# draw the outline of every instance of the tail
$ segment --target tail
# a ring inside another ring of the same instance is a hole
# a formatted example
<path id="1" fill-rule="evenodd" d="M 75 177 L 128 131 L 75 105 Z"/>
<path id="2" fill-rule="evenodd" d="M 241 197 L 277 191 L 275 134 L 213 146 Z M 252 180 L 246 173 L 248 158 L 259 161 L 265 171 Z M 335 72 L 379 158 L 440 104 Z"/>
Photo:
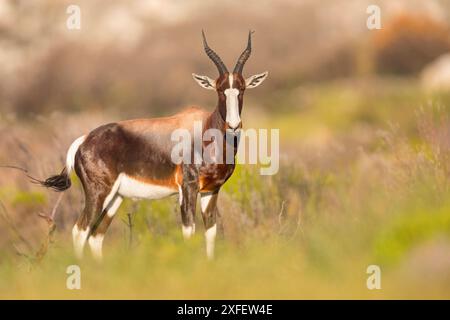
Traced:
<path id="1" fill-rule="evenodd" d="M 56 191 L 61 192 L 66 190 L 70 188 L 71 184 L 71 182 L 69 174 L 66 169 L 65 167 L 60 174 L 52 176 L 43 181 L 34 179 L 31 179 L 35 182 L 47 188 L 50 188 Z"/>
<path id="2" fill-rule="evenodd" d="M 33 181 L 47 188 L 53 189 L 58 192 L 64 191 L 70 188 L 71 185 L 70 174 L 74 167 L 75 161 L 75 157 L 76 153 L 81 145 L 85 139 L 85 135 L 75 140 L 70 147 L 68 151 L 66 161 L 66 165 L 60 174 L 52 176 L 43 181 L 32 178 Z"/>

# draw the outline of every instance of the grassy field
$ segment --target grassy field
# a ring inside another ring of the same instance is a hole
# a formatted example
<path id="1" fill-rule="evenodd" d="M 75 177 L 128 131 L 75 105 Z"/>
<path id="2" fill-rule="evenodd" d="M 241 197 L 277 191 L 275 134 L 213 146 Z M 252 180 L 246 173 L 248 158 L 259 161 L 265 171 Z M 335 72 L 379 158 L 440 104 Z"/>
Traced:
<path id="1" fill-rule="evenodd" d="M 249 100 L 244 111 L 244 127 L 280 128 L 280 170 L 275 176 L 260 176 L 256 166 L 240 165 L 221 193 L 219 203 L 224 231 L 219 240 L 214 261 L 207 261 L 204 254 L 203 229 L 199 213 L 197 217 L 198 233 L 186 244 L 182 239 L 176 198 L 159 201 L 125 202 L 105 240 L 105 260 L 103 264 L 93 262 L 88 253 L 83 261 L 77 261 L 71 252 L 70 229 L 83 201 L 79 184 L 75 178 L 74 186 L 65 196 L 57 213 L 56 228 L 52 241 L 41 257 L 35 254 L 46 240 L 47 225 L 36 213 L 50 211 L 55 201 L 55 194 L 29 184 L 20 172 L 5 169 L 0 181 L 0 199 L 3 203 L 0 256 L 0 298 L 165 298 L 184 299 L 207 298 L 289 299 L 304 298 L 450 298 L 450 150 L 449 93 L 424 93 L 414 80 L 384 79 L 368 79 L 359 81 L 338 81 L 320 85 L 305 85 L 270 97 L 267 104 L 280 106 L 276 114 L 263 113 Z M 16 163 L 39 175 L 45 176 L 60 169 L 67 145 L 83 131 L 110 120 L 100 115 L 83 114 L 66 117 L 55 114 L 66 130 L 60 135 L 57 128 L 49 128 L 46 119 L 19 120 L 3 116 L 1 129 L 10 133 L 0 144 L 0 150 L 15 150 L 13 158 L 2 152 L 1 163 Z M 81 290 L 68 290 L 66 268 L 75 263 L 81 267 Z M 382 269 L 381 290 L 367 290 L 368 265 L 378 265 Z"/>

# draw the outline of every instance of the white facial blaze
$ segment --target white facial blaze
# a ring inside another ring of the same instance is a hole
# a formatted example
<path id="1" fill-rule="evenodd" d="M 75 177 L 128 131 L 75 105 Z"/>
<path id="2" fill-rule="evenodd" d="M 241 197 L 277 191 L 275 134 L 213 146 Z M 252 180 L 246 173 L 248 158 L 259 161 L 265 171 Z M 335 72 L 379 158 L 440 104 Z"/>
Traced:
<path id="1" fill-rule="evenodd" d="M 226 121 L 228 125 L 232 128 L 236 128 L 240 125 L 241 121 L 239 113 L 239 107 L 238 100 L 239 90 L 232 87 L 233 81 L 233 74 L 229 74 L 229 80 L 230 88 L 225 90 L 224 92 L 226 96 Z"/>

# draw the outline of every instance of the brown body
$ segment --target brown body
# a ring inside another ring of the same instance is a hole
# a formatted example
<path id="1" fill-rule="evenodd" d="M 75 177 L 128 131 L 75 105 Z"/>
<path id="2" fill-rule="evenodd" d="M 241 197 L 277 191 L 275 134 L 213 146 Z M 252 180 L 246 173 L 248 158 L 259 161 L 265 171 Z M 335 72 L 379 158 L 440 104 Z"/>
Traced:
<path id="1" fill-rule="evenodd" d="M 95 257 L 100 258 L 103 238 L 112 220 L 124 197 L 157 199 L 174 194 L 179 194 L 184 237 L 188 238 L 195 233 L 194 219 L 198 193 L 201 197 L 201 209 L 205 230 L 207 255 L 211 258 L 214 250 L 214 240 L 216 235 L 217 199 L 220 188 L 234 172 L 234 156 L 237 150 L 237 134 L 242 126 L 240 119 L 243 103 L 243 97 L 245 89 L 257 87 L 267 76 L 267 72 L 244 79 L 242 75 L 242 69 L 251 52 L 251 32 L 249 34 L 247 47 L 241 55 L 232 73 L 228 71 L 218 55 L 210 49 L 203 34 L 205 51 L 217 67 L 220 76 L 215 80 L 194 74 L 194 79 L 204 88 L 217 91 L 218 105 L 211 113 L 196 107 L 192 107 L 170 117 L 150 119 L 129 120 L 105 125 L 76 140 L 69 149 L 65 170 L 59 175 L 52 176 L 41 184 L 62 192 L 70 187 L 69 173 L 73 168 L 81 181 L 85 195 L 85 208 L 79 217 L 73 230 L 73 238 L 76 254 L 81 256 L 86 241 L 88 241 Z M 202 152 L 218 139 L 221 143 L 215 145 L 221 155 L 212 162 L 204 160 L 197 164 L 191 161 L 174 162 L 171 156 L 176 142 L 172 141 L 172 133 L 179 129 L 186 129 L 193 137 L 194 123 L 201 122 L 202 132 L 212 129 L 219 133 L 214 140 L 207 140 L 201 143 Z M 231 162 L 226 161 L 229 149 L 233 152 L 233 158 Z"/>
<path id="2" fill-rule="evenodd" d="M 198 166 L 192 165 L 174 164 L 171 159 L 171 151 L 175 144 L 171 139 L 171 134 L 174 130 L 182 128 L 192 131 L 195 120 L 205 124 L 204 131 L 212 127 L 222 130 L 226 134 L 226 126 L 217 111 L 208 112 L 198 108 L 192 107 L 170 117 L 160 118 L 131 120 L 108 124 L 100 127 L 92 131 L 78 149 L 75 158 L 75 170 L 83 185 L 86 199 L 86 208 L 77 223 L 79 230 L 85 230 L 90 226 L 90 234 L 94 236 L 98 233 L 105 233 L 112 219 L 104 215 L 96 216 L 102 209 L 106 198 L 111 192 L 114 184 L 121 173 L 142 183 L 164 187 L 172 189 L 174 195 L 179 192 L 178 187 L 184 185 L 183 180 L 189 176 L 186 171 L 190 169 L 191 178 L 195 178 L 195 188 L 201 193 L 217 193 L 228 178 L 233 174 L 234 164 L 203 164 Z M 183 215 L 183 222 L 191 223 L 192 219 Z"/>

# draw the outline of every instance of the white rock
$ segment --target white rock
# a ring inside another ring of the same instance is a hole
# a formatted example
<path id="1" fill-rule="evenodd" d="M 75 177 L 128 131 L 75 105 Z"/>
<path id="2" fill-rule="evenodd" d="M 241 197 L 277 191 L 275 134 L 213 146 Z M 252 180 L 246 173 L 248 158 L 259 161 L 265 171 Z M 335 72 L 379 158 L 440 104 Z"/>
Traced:
<path id="1" fill-rule="evenodd" d="M 439 57 L 428 65 L 423 68 L 421 75 L 421 82 L 423 87 L 428 90 L 450 90 L 450 52 Z"/>

